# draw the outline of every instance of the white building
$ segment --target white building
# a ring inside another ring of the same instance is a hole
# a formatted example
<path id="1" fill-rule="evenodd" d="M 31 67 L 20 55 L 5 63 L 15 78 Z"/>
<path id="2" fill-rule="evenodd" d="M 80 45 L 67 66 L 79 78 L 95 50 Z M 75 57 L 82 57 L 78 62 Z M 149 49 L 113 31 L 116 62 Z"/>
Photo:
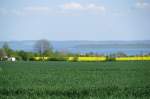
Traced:
<path id="1" fill-rule="evenodd" d="M 14 61 L 12 62 L 16 61 L 16 58 L 14 57 L 10 57 L 9 56 L 8 61 Z"/>

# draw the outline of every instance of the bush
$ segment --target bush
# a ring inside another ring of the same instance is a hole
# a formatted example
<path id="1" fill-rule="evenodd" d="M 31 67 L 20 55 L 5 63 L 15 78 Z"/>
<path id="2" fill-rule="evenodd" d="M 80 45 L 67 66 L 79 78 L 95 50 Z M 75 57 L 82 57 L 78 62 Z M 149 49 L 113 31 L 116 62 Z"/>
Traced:
<path id="1" fill-rule="evenodd" d="M 109 61 L 116 61 L 116 58 L 114 57 L 110 57 L 108 55 L 106 60 Z"/>
<path id="2" fill-rule="evenodd" d="M 47 60 L 49 61 L 66 61 L 68 59 L 64 57 L 52 57 Z"/>

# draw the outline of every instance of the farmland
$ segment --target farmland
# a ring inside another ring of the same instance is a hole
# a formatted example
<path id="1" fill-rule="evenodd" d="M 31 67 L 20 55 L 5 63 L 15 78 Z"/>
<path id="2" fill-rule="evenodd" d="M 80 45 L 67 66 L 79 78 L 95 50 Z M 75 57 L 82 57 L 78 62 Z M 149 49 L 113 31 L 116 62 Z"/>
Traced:
<path id="1" fill-rule="evenodd" d="M 12 98 L 25 99 L 32 98 L 36 99 L 38 98 L 61 99 L 117 99 L 148 99 L 150 96 L 150 61 L 141 61 L 119 62 L 59 62 L 23 62 L 0 62 L 0 98 L 9 98 L 14 99 Z"/>

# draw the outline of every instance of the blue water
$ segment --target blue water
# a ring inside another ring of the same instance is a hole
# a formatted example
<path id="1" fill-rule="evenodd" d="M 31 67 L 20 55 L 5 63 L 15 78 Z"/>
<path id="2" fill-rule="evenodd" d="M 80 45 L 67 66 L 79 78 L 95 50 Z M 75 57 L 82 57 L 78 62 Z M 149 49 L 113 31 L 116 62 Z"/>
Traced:
<path id="1" fill-rule="evenodd" d="M 130 42 L 126 42 L 127 44 L 120 46 L 118 46 L 114 45 L 120 43 L 118 42 L 113 42 L 115 43 L 111 45 L 112 42 L 107 42 L 107 44 L 105 45 L 106 41 L 105 43 L 103 42 L 91 42 L 77 41 L 73 42 L 65 41 L 64 42 L 60 41 L 56 42 L 58 41 L 54 42 L 52 42 L 52 45 L 55 51 L 57 50 L 58 51 L 70 52 L 75 53 L 79 53 L 83 54 L 93 52 L 91 53 L 102 54 L 109 54 L 113 53 L 122 52 L 128 55 L 136 55 L 147 54 L 149 53 L 150 55 L 150 41 L 144 41 L 136 42 L 138 41 Z M 35 52 L 35 50 L 34 45 L 36 41 L 16 41 L 12 42 L 9 42 L 10 47 L 14 50 L 19 50 L 30 51 Z M 101 44 L 103 45 L 96 46 L 96 49 L 94 45 L 96 44 Z M 3 43 L 4 42 L 0 42 L 0 47 L 2 47 Z M 89 44 L 92 46 L 85 46 L 85 45 Z M 133 46 L 131 44 L 137 44 Z M 123 45 L 125 43 L 124 41 Z M 126 45 L 129 44 L 129 46 Z M 83 46 L 81 46 L 82 44 Z M 144 45 L 141 45 L 142 44 Z M 145 45 L 146 44 L 148 45 Z"/>
<path id="2" fill-rule="evenodd" d="M 150 49 L 149 48 L 143 49 L 121 49 L 117 48 L 103 49 L 81 49 L 71 48 L 67 50 L 71 51 L 69 52 L 78 53 L 82 53 L 83 54 L 93 52 L 91 53 L 104 54 L 109 54 L 113 53 L 122 52 L 128 55 L 137 55 L 146 54 L 150 53 Z"/>

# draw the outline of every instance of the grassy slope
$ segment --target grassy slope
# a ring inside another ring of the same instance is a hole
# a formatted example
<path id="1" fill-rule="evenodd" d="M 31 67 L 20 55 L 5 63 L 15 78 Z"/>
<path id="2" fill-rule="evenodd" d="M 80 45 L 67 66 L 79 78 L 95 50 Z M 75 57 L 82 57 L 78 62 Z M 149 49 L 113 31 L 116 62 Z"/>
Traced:
<path id="1" fill-rule="evenodd" d="M 114 99 L 118 98 L 118 99 L 122 98 L 124 99 L 129 98 L 133 99 L 133 98 L 137 99 L 137 98 L 141 99 L 141 98 L 145 99 L 150 97 L 150 62 L 20 62 L 12 63 L 0 62 L 0 98 L 16 98 L 20 99 L 21 98 L 43 98 L 62 99 L 79 98 L 84 99 L 82 98 L 89 99 L 87 98 L 94 99 L 101 98 Z"/>

